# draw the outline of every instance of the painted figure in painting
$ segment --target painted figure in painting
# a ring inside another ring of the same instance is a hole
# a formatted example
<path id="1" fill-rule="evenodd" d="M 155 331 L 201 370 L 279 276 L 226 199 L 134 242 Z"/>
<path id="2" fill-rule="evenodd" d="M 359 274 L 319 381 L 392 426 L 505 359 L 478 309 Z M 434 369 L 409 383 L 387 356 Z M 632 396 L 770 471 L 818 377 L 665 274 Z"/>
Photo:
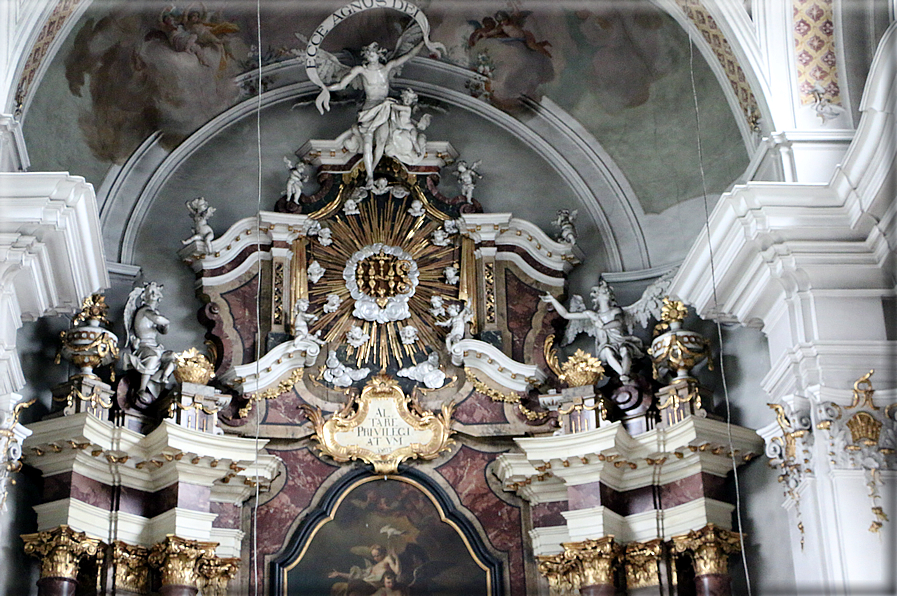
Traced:
<path id="1" fill-rule="evenodd" d="M 370 547 L 370 559 L 366 558 L 366 567 L 354 566 L 347 572 L 332 570 L 327 576 L 331 578 L 341 578 L 347 580 L 343 582 L 337 582 L 331 589 L 331 596 L 359 596 L 379 593 L 379 589 L 384 585 L 383 578 L 386 573 L 391 573 L 394 581 L 401 571 L 399 560 L 394 550 L 375 544 Z"/>

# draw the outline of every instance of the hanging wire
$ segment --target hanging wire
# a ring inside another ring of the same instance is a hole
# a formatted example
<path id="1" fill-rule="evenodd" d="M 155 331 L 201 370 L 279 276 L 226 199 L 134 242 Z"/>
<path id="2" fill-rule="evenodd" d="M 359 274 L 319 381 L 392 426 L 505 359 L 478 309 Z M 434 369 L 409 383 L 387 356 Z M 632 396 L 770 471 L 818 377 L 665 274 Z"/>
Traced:
<path id="1" fill-rule="evenodd" d="M 726 378 L 722 328 L 717 315 L 716 325 L 719 348 L 720 373 L 726 409 L 726 424 L 730 457 L 732 462 L 732 466 L 736 495 L 736 505 L 735 510 L 738 523 L 738 532 L 741 554 L 747 586 L 747 595 L 752 596 L 750 577 L 745 549 L 741 511 L 741 498 L 738 473 L 731 428 L 731 409 L 728 388 Z M 717 284 L 714 257 L 710 227 L 710 212 L 709 208 L 702 150 L 700 113 L 695 81 L 694 58 L 694 44 L 689 31 L 689 56 L 690 78 L 695 114 L 698 157 L 702 189 L 703 205 L 707 235 L 713 303 L 713 309 L 718 308 Z"/>
<path id="2" fill-rule="evenodd" d="M 258 383 L 260 371 L 261 345 L 261 294 L 262 272 L 261 237 L 262 161 L 261 128 L 260 119 L 262 100 L 262 42 L 260 8 L 261 0 L 256 0 L 257 52 L 257 69 L 258 75 L 256 95 L 257 176 L 256 250 L 258 273 L 256 287 L 256 334 L 255 357 L 256 368 L 255 377 Z M 260 418 L 258 408 L 256 407 L 255 457 L 254 461 L 255 477 L 255 496 L 252 514 L 252 567 L 253 595 L 258 596 L 259 580 L 258 549 L 258 512 L 260 493 L 259 460 L 260 428 Z"/>

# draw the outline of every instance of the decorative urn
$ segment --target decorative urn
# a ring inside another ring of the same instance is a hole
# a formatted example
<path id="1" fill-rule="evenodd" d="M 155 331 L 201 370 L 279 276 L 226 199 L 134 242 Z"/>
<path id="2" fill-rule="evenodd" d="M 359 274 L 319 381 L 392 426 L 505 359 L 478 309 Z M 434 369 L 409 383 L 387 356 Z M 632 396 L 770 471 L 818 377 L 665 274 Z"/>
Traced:
<path id="1" fill-rule="evenodd" d="M 692 370 L 703 361 L 707 360 L 711 369 L 709 341 L 703 335 L 682 328 L 682 323 L 688 312 L 683 303 L 665 297 L 661 313 L 662 322 L 655 327 L 655 334 L 661 333 L 653 339 L 650 348 L 650 354 L 652 359 L 655 380 L 667 374 L 674 374 L 674 380 L 689 378 Z"/>
<path id="2" fill-rule="evenodd" d="M 56 360 L 57 365 L 62 358 L 71 362 L 80 369 L 80 375 L 95 377 L 92 369 L 112 364 L 119 357 L 118 337 L 105 327 L 110 324 L 105 315 L 108 309 L 104 296 L 95 294 L 85 298 L 80 312 L 73 318 L 71 328 L 60 333 L 61 345 Z"/>

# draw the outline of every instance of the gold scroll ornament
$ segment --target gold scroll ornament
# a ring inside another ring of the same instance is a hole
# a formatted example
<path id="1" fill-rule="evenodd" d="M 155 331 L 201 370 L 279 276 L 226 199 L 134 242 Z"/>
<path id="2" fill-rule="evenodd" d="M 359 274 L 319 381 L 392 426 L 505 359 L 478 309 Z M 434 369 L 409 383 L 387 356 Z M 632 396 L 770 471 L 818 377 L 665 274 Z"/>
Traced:
<path id="1" fill-rule="evenodd" d="M 423 410 L 414 398 L 405 395 L 396 380 L 381 372 L 368 382 L 359 396 L 353 396 L 344 409 L 325 420 L 319 408 L 307 405 L 300 406 L 314 426 L 315 434 L 312 438 L 318 442 L 320 452 L 339 462 L 360 460 L 373 465 L 375 473 L 384 475 L 396 473 L 399 464 L 408 459 L 432 460 L 454 444 L 450 424 L 454 403 L 445 404 L 438 414 Z"/>

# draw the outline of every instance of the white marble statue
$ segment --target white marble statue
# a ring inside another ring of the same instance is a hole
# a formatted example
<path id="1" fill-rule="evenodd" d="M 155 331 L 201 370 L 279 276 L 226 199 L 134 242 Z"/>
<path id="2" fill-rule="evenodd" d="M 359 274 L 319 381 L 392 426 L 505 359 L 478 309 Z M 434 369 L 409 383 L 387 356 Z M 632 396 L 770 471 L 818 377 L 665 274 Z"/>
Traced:
<path id="1" fill-rule="evenodd" d="M 360 213 L 358 206 L 358 201 L 350 197 L 344 202 L 343 209 L 343 213 L 348 216 L 351 215 L 359 215 Z"/>
<path id="2" fill-rule="evenodd" d="M 416 199 L 412 201 L 411 205 L 407 211 L 410 216 L 415 217 L 419 217 L 424 216 L 426 212 L 424 207 L 422 201 Z"/>
<path id="3" fill-rule="evenodd" d="M 413 326 L 409 325 L 405 325 L 400 329 L 399 336 L 401 341 L 403 345 L 411 345 L 418 341 L 419 337 L 417 328 Z"/>
<path id="4" fill-rule="evenodd" d="M 481 160 L 478 160 L 472 164 L 468 164 L 465 160 L 459 160 L 456 164 L 454 174 L 459 179 L 462 195 L 466 198 L 468 203 L 472 203 L 473 195 L 478 179 L 482 179 L 482 175 L 477 170 L 481 163 Z"/>
<path id="5" fill-rule="evenodd" d="M 416 34 L 418 40 L 422 36 L 419 26 L 415 31 L 412 26 L 403 34 L 391 59 L 387 59 L 388 52 L 375 41 L 362 49 L 363 63 L 348 70 L 331 54 L 318 50 L 318 57 L 329 63 L 326 69 L 319 68 L 320 74 L 327 70 L 333 77 L 341 77 L 338 82 L 326 86 L 327 92 L 341 90 L 358 81 L 365 94 L 365 100 L 357 116 L 356 124 L 337 139 L 348 150 L 362 153 L 367 175 L 366 187 L 374 187 L 374 170 L 384 153 L 411 165 L 416 164 L 420 158 L 415 159 L 415 146 L 420 144 L 418 125 L 411 118 L 411 106 L 389 97 L 390 82 L 402 65 L 416 55 L 425 44 L 421 40 L 408 48 L 409 39 Z M 329 94 L 322 93 L 315 102 L 322 114 L 328 107 Z"/>
<path id="6" fill-rule="evenodd" d="M 467 305 L 452 304 L 447 307 L 447 313 L 448 319 L 444 321 L 437 321 L 435 324 L 442 327 L 448 327 L 449 329 L 445 339 L 446 351 L 452 354 L 454 363 L 456 354 L 454 352 L 454 346 L 465 337 L 467 330 L 467 324 L 473 321 L 473 313 Z"/>
<path id="7" fill-rule="evenodd" d="M 459 272 L 458 268 L 453 266 L 447 266 L 443 271 L 444 276 L 447 284 L 452 285 L 458 285 L 460 281 Z"/>
<path id="8" fill-rule="evenodd" d="M 392 189 L 391 188 L 386 178 L 379 178 L 373 181 L 373 185 L 368 188 L 368 189 L 372 195 L 379 196 L 386 194 Z"/>
<path id="9" fill-rule="evenodd" d="M 319 231 L 317 235 L 318 242 L 323 246 L 330 246 L 332 243 L 332 230 L 328 227 L 322 227 Z"/>
<path id="10" fill-rule="evenodd" d="M 369 375 L 370 369 L 366 367 L 357 369 L 354 369 L 341 363 L 335 350 L 330 350 L 327 358 L 325 362 L 325 368 L 321 377 L 326 381 L 337 387 L 349 387 L 353 382 L 361 380 Z"/>
<path id="11" fill-rule="evenodd" d="M 663 303 L 663 297 L 667 296 L 677 269 L 674 268 L 653 281 L 644 291 L 639 300 L 629 306 L 621 307 L 617 303 L 612 289 L 603 278 L 590 292 L 594 310 L 587 310 L 581 297 L 577 295 L 571 296 L 569 309 L 565 309 L 556 299 L 549 295 L 542 296 L 542 300 L 551 303 L 563 317 L 569 321 L 561 345 L 567 345 L 573 342 L 580 333 L 585 332 L 595 337 L 595 355 L 616 371 L 624 384 L 631 382 L 631 368 L 632 360 L 641 356 L 644 348 L 640 339 L 630 334 L 635 325 L 646 327 L 651 319 L 659 319 Z"/>
<path id="12" fill-rule="evenodd" d="M 548 293 L 541 300 L 551 303 L 562 317 L 570 321 L 566 338 L 574 337 L 584 331 L 595 338 L 595 355 L 617 372 L 622 383 L 627 384 L 631 382 L 630 372 L 633 359 L 643 356 L 643 344 L 639 338 L 631 335 L 624 311 L 617 303 L 612 290 L 602 278 L 597 285 L 593 287 L 590 296 L 595 310 L 569 311 Z"/>
<path id="13" fill-rule="evenodd" d="M 397 373 L 398 376 L 411 379 L 424 384 L 428 389 L 437 389 L 441 387 L 445 384 L 446 374 L 439 368 L 439 355 L 435 352 L 431 352 L 426 361 L 407 368 L 400 369 Z"/>
<path id="14" fill-rule="evenodd" d="M 437 228 L 432 232 L 431 239 L 432 243 L 436 246 L 444 247 L 449 245 L 451 241 L 449 234 L 442 228 Z"/>
<path id="15" fill-rule="evenodd" d="M 208 219 L 215 213 L 216 209 L 208 205 L 207 200 L 203 197 L 198 197 L 185 203 L 190 213 L 193 220 L 193 235 L 182 241 L 182 245 L 187 245 L 195 241 L 199 246 L 203 254 L 210 254 L 212 250 L 211 244 L 214 238 L 214 231 L 208 223 Z"/>
<path id="16" fill-rule="evenodd" d="M 320 337 L 320 330 L 312 334 L 309 326 L 318 320 L 318 316 L 308 312 L 309 302 L 307 299 L 300 299 L 296 301 L 293 310 L 293 343 L 297 345 L 302 342 L 309 341 L 319 344 L 325 343 Z"/>
<path id="17" fill-rule="evenodd" d="M 326 302 L 323 307 L 323 311 L 329 314 L 337 311 L 340 306 L 342 302 L 340 296 L 334 293 L 326 295 Z"/>
<path id="18" fill-rule="evenodd" d="M 298 204 L 300 203 L 303 186 L 309 179 L 306 164 L 300 161 L 294 165 L 292 161 L 284 156 L 283 160 L 289 171 L 289 178 L 287 184 L 286 195 L 288 201 Z"/>
<path id="19" fill-rule="evenodd" d="M 553 223 L 554 226 L 559 228 L 560 232 L 556 239 L 560 242 L 572 245 L 576 243 L 577 238 L 577 234 L 574 223 L 578 214 L 578 210 L 559 209 L 556 214 L 556 218 Z"/>
<path id="20" fill-rule="evenodd" d="M 309 281 L 313 284 L 318 282 L 323 276 L 326 270 L 317 260 L 313 260 L 309 266 L 307 270 L 307 274 Z"/>
<path id="21" fill-rule="evenodd" d="M 349 345 L 357 349 L 363 345 L 370 339 L 370 335 L 364 331 L 362 327 L 355 325 L 353 325 L 346 334 L 346 340 Z"/>
<path id="22" fill-rule="evenodd" d="M 441 296 L 433 295 L 430 299 L 430 307 L 429 312 L 435 317 L 440 317 L 445 315 L 446 313 L 444 305 L 444 300 Z"/>
<path id="23" fill-rule="evenodd" d="M 120 360 L 124 370 L 135 370 L 141 375 L 136 394 L 137 400 L 144 405 L 148 405 L 160 396 L 176 366 L 176 354 L 159 344 L 158 335 L 167 333 L 169 328 L 169 320 L 160 313 L 157 307 L 162 298 L 163 286 L 150 281 L 142 287 L 135 288 L 130 293 L 124 310 L 127 338 Z"/>
<path id="24" fill-rule="evenodd" d="M 450 219 L 443 222 L 443 228 L 447 234 L 456 234 L 460 232 L 461 226 L 464 220 L 454 220 Z"/>
<path id="25" fill-rule="evenodd" d="M 431 114 L 425 114 L 416 121 L 411 116 L 417 108 L 418 96 L 412 89 L 406 88 L 401 93 L 401 102 L 393 105 L 388 142 L 384 152 L 404 163 L 412 164 L 421 162 L 426 153 L 426 137 L 423 132 L 431 122 Z"/>

